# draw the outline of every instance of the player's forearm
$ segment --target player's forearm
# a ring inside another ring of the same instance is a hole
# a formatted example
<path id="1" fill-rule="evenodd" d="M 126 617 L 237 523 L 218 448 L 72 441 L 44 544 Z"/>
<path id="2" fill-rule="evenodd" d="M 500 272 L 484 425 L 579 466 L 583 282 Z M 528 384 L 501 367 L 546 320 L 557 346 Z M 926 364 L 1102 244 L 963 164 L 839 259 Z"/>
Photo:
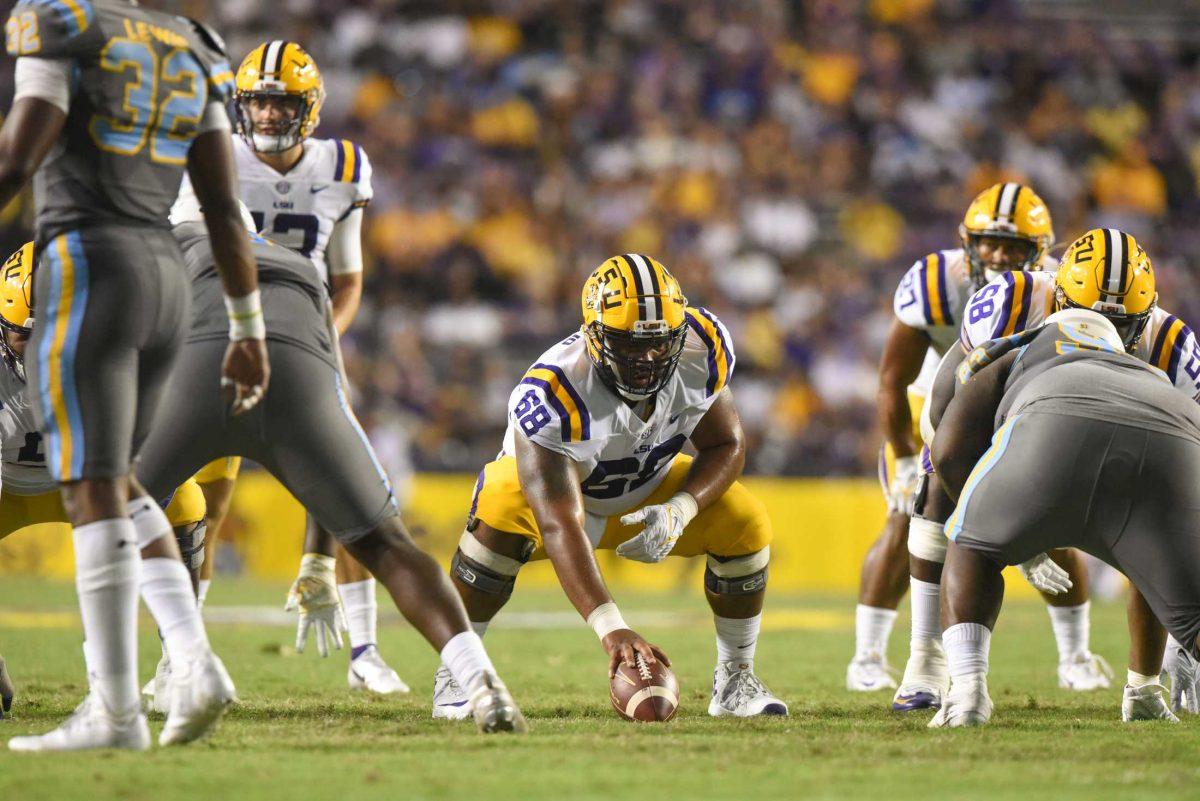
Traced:
<path id="1" fill-rule="evenodd" d="M 591 544 L 581 525 L 554 531 L 542 530 L 544 547 L 567 597 L 585 621 L 596 608 L 613 600 L 604 582 L 595 559 Z"/>
<path id="2" fill-rule="evenodd" d="M 681 490 L 689 494 L 695 499 L 698 509 L 703 509 L 719 499 L 740 476 L 744 468 L 746 455 L 744 439 L 739 436 L 724 443 L 699 450 Z"/>
<path id="3" fill-rule="evenodd" d="M 31 179 L 58 137 L 66 118 L 65 113 L 53 103 L 34 97 L 26 97 L 15 102 L 0 132 L 0 208 L 7 206 Z"/>
<path id="4" fill-rule="evenodd" d="M 332 288 L 331 299 L 333 310 L 333 320 L 339 336 L 344 335 L 355 318 L 360 305 L 362 288 L 361 273 L 346 275 L 334 275 L 331 279 Z"/>
<path id="5" fill-rule="evenodd" d="M 258 288 L 257 269 L 247 232 L 242 223 L 240 208 L 235 204 L 211 210 L 205 206 L 205 218 L 214 257 L 225 295 L 231 298 L 239 298 L 247 296 Z"/>
<path id="6" fill-rule="evenodd" d="M 913 419 L 907 396 L 907 384 L 897 382 L 893 376 L 886 374 L 881 377 L 877 400 L 877 413 L 885 441 L 891 446 L 896 457 L 905 457 L 915 455 L 917 451 L 917 444 L 913 436 Z"/>

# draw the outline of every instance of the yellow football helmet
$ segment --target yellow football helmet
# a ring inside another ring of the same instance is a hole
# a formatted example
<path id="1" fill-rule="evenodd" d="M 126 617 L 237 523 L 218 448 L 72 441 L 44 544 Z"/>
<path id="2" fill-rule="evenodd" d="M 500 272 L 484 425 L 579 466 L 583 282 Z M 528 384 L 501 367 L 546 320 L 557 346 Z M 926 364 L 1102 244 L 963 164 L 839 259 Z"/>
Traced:
<path id="1" fill-rule="evenodd" d="M 34 242 L 28 242 L 8 258 L 0 271 L 0 354 L 21 381 L 25 380 L 23 357 L 23 346 L 18 349 L 14 343 L 25 343 L 31 335 L 34 322 L 32 303 L 32 278 L 34 266 Z"/>
<path id="2" fill-rule="evenodd" d="M 1064 254 L 1055 278 L 1055 310 L 1074 307 L 1093 310 L 1107 317 L 1119 331 L 1127 350 L 1132 350 L 1141 337 L 1157 302 L 1154 274 L 1150 259 L 1132 236 L 1116 229 L 1093 229 L 1072 242 Z"/>
<path id="3" fill-rule="evenodd" d="M 236 76 L 236 106 L 240 135 L 257 152 L 274 153 L 285 151 L 312 135 L 319 122 L 319 113 L 325 97 L 322 77 L 314 60 L 300 45 L 288 41 L 276 40 L 261 44 L 248 54 L 239 67 Z M 256 131 L 251 115 L 250 103 L 273 98 L 292 104 L 294 115 L 285 122 L 282 130 L 270 133 Z"/>
<path id="4" fill-rule="evenodd" d="M 1016 183 L 1005 183 L 994 185 L 976 196 L 969 206 L 959 229 L 960 238 L 967 255 L 971 282 L 978 289 L 1001 274 L 979 255 L 978 248 L 981 239 L 1012 240 L 1009 244 L 1019 248 L 1015 264 L 1007 269 L 1022 270 L 1037 270 L 1044 255 L 1054 242 L 1052 223 L 1048 208 L 1042 199 L 1029 187 Z"/>
<path id="5" fill-rule="evenodd" d="M 687 303 L 678 282 L 662 264 L 652 258 L 638 254 L 625 254 L 609 258 L 591 274 L 585 283 L 582 295 L 583 330 L 588 355 L 605 384 L 627 400 L 638 401 L 652 396 L 666 386 L 673 374 L 682 353 L 687 329 L 685 310 Z"/>

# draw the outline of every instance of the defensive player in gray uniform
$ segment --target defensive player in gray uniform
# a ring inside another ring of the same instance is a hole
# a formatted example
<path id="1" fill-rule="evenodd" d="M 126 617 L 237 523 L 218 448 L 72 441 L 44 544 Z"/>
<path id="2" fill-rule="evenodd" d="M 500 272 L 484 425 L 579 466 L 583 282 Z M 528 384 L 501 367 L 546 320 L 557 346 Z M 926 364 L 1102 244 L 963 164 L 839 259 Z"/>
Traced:
<path id="1" fill-rule="evenodd" d="M 59 482 L 74 531 L 76 569 L 91 693 L 64 725 L 44 736 L 13 738 L 14 750 L 66 750 L 105 747 L 146 749 L 150 738 L 138 695 L 136 610 L 139 580 L 157 587 L 150 604 L 179 671 L 161 744 L 184 742 L 206 733 L 233 698 L 233 687 L 219 660 L 211 653 L 166 516 L 129 475 L 132 458 L 148 430 L 182 334 L 188 299 L 179 250 L 165 222 L 186 167 L 208 212 L 229 313 L 228 348 L 220 372 L 237 414 L 250 410 L 267 390 L 268 366 L 255 269 L 237 203 L 226 107 L 233 79 L 219 39 L 198 23 L 115 0 L 22 0 L 13 7 L 6 26 L 8 54 L 17 58 L 15 101 L 0 133 L 0 206 L 7 204 L 36 172 L 36 242 L 41 261 L 33 285 L 41 316 L 29 344 L 28 381 L 51 475 Z M 151 560 L 141 566 L 136 543 Z"/>
<path id="2" fill-rule="evenodd" d="M 184 195 L 172 215 L 175 234 L 183 250 L 193 298 L 189 332 L 153 430 L 138 458 L 136 474 L 155 498 L 165 497 L 185 478 L 218 456 L 235 455 L 253 459 L 271 473 L 299 500 L 306 510 L 388 589 L 400 611 L 435 648 L 468 693 L 475 721 L 483 732 L 524 731 L 525 722 L 470 624 L 461 600 L 435 561 L 416 547 L 404 529 L 390 483 L 347 402 L 326 289 L 307 258 L 252 234 L 267 325 L 273 390 L 260 407 L 245 416 L 231 418 L 217 396 L 218 369 L 227 336 L 212 243 L 200 221 L 199 205 Z"/>
<path id="3" fill-rule="evenodd" d="M 932 447 L 932 460 L 945 490 L 958 504 L 945 529 L 951 540 L 943 577 L 943 636 L 951 677 L 951 689 L 930 726 L 977 726 L 988 722 L 993 710 L 986 683 L 990 639 L 1003 597 L 1002 567 L 1019 564 L 1052 548 L 1075 547 L 1096 556 L 1123 572 L 1144 596 L 1155 615 L 1195 658 L 1200 624 L 1200 409 L 1175 389 L 1162 371 L 1127 353 L 1122 335 L 1107 317 L 1089 310 L 1070 308 L 1053 314 L 1043 327 L 977 347 L 959 369 L 955 393 L 939 423 Z"/>

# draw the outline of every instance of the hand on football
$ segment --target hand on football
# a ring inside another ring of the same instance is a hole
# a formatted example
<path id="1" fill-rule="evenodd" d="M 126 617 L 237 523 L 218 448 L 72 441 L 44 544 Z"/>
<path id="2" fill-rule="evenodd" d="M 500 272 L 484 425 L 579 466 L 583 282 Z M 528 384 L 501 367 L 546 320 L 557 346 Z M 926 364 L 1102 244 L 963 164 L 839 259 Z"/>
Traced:
<path id="1" fill-rule="evenodd" d="M 894 472 L 888 489 L 887 500 L 888 513 L 901 512 L 912 516 L 913 497 L 916 490 L 920 473 L 920 460 L 918 456 L 897 457 L 894 461 Z"/>
<path id="2" fill-rule="evenodd" d="M 1161 681 L 1166 685 L 1168 678 L 1170 683 L 1170 705 L 1173 712 L 1185 711 L 1192 714 L 1200 714 L 1200 694 L 1197 689 L 1200 682 L 1200 666 L 1188 651 L 1173 636 L 1168 638 L 1167 648 L 1164 657 Z"/>
<path id="3" fill-rule="evenodd" d="M 640 654 L 648 664 L 660 660 L 665 666 L 670 666 L 670 661 L 661 649 L 649 643 L 631 629 L 618 629 L 607 634 L 602 640 L 602 645 L 610 657 L 609 668 L 609 679 L 613 678 L 622 661 L 630 668 L 636 670 L 636 655 Z"/>
<path id="4" fill-rule="evenodd" d="M 686 508 L 689 500 L 680 500 L 678 494 L 662 504 L 647 506 L 622 516 L 620 520 L 622 525 L 644 524 L 642 531 L 616 548 L 616 553 L 624 558 L 647 563 L 656 563 L 662 561 L 669 554 L 682 534 L 687 524 L 696 513 L 694 500 L 689 501 L 691 508 Z"/>
<path id="5" fill-rule="evenodd" d="M 1073 584 L 1068 572 L 1055 563 L 1047 554 L 1042 553 L 1017 566 L 1019 571 L 1030 584 L 1039 591 L 1054 595 L 1064 594 L 1071 589 Z"/>
<path id="6" fill-rule="evenodd" d="M 234 416 L 250 411 L 260 402 L 265 395 L 269 383 L 270 371 L 266 342 L 262 339 L 243 339 L 229 342 L 222 365 L 221 390 L 224 401 Z"/>
<path id="7" fill-rule="evenodd" d="M 348 629 L 333 570 L 334 559 L 307 553 L 302 560 L 301 571 L 289 591 L 285 611 L 298 611 L 299 615 L 296 642 L 296 651 L 303 654 L 310 629 L 314 629 L 319 655 L 327 658 L 329 651 L 328 645 L 331 640 L 337 649 L 343 649 L 342 633 Z"/>

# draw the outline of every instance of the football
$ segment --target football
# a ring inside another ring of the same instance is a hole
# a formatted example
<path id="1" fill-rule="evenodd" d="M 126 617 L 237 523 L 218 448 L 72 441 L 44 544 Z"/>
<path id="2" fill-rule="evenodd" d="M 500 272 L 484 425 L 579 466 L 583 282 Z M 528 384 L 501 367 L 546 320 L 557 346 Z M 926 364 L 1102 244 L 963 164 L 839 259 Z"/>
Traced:
<path id="1" fill-rule="evenodd" d="M 640 722 L 664 722 L 674 717 L 678 708 L 679 688 L 675 674 L 661 662 L 647 663 L 639 653 L 636 658 L 637 669 L 632 669 L 622 661 L 610 683 L 610 699 L 615 710 L 625 719 Z"/>

